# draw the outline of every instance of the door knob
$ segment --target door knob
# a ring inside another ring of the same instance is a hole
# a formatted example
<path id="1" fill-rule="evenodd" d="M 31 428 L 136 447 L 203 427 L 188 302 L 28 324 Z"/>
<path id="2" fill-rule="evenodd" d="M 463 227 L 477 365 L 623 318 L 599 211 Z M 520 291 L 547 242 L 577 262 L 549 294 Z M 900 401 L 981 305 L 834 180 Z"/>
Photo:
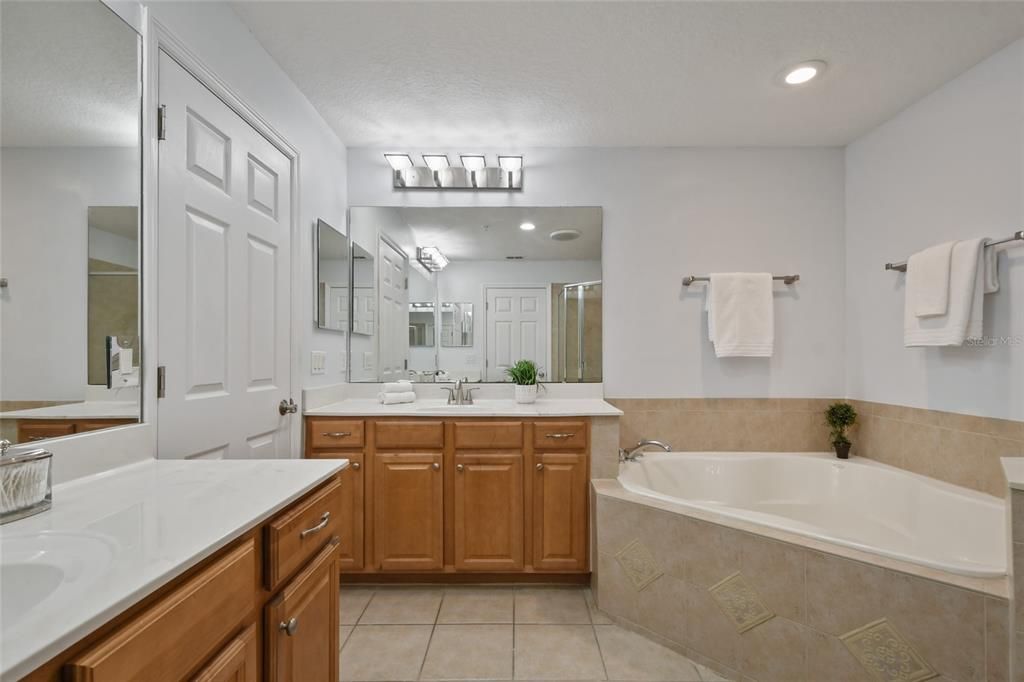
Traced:
<path id="1" fill-rule="evenodd" d="M 295 414 L 298 410 L 298 405 L 290 398 L 280 402 L 278 407 L 280 415 Z"/>
<path id="2" fill-rule="evenodd" d="M 285 632 L 288 636 L 292 636 L 297 631 L 298 625 L 298 618 L 293 617 L 287 621 L 283 621 L 279 623 L 279 629 Z"/>

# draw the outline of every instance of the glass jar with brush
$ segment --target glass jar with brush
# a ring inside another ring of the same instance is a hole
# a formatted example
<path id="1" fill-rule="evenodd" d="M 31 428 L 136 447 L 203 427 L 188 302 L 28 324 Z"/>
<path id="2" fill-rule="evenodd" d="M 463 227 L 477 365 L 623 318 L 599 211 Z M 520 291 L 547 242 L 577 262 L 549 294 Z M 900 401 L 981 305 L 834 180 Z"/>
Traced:
<path id="1" fill-rule="evenodd" d="M 11 443 L 3 439 L 0 443 L 0 525 L 30 516 L 51 509 L 51 475 L 52 453 L 44 449 L 39 448 L 17 453 L 7 453 Z"/>

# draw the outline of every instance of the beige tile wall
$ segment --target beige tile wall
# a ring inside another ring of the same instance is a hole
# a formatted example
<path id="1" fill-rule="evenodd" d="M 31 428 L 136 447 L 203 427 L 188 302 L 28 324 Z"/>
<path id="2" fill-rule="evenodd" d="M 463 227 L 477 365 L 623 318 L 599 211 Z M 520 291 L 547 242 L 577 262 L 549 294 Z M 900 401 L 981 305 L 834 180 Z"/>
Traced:
<path id="1" fill-rule="evenodd" d="M 945 682 L 1004 682 L 1009 680 L 1009 605 L 1005 599 L 864 563 L 601 494 L 597 496 L 595 592 L 599 608 L 618 620 L 735 679 L 769 682 L 872 680 L 890 678 L 871 676 L 839 637 L 884 618 Z M 741 633 L 720 607 L 709 588 L 737 572 L 774 617 Z M 648 561 L 623 561 L 616 555 L 637 541 L 648 551 Z M 657 577 L 639 589 L 628 574 L 638 570 Z"/>
<path id="2" fill-rule="evenodd" d="M 1006 486 L 998 458 L 1005 456 L 1024 456 L 1024 422 L 1004 420 L 852 400 L 860 415 L 851 435 L 854 442 L 853 453 L 949 482 L 1003 497 Z M 811 452 L 831 450 L 823 414 L 828 405 L 838 399 L 608 399 L 625 413 L 621 420 L 620 441 L 625 448 L 643 438 L 665 439 L 678 451 L 750 451 Z"/>

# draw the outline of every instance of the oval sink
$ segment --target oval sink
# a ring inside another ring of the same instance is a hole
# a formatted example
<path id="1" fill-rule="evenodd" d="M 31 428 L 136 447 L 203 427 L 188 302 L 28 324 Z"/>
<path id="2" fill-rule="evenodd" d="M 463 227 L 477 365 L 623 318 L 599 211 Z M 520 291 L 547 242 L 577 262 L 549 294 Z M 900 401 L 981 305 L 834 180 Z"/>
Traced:
<path id="1" fill-rule="evenodd" d="M 0 608 L 3 631 L 19 625 L 27 618 L 48 613 L 53 607 L 62 608 L 101 579 L 116 554 L 117 544 L 113 539 L 96 533 L 43 531 L 36 533 L 0 535 Z"/>

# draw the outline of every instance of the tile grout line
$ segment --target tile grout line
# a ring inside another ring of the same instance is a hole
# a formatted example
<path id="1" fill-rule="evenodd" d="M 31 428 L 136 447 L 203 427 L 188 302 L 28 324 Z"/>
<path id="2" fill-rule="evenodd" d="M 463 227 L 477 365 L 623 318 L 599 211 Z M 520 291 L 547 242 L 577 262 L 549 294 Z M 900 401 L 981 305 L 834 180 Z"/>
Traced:
<path id="1" fill-rule="evenodd" d="M 428 638 L 427 646 L 424 651 L 416 678 L 418 680 L 422 679 L 423 670 L 425 666 L 426 659 L 428 655 L 439 617 L 444 601 L 447 592 L 442 588 L 441 591 L 441 599 L 438 605 L 431 628 L 430 636 Z"/>

